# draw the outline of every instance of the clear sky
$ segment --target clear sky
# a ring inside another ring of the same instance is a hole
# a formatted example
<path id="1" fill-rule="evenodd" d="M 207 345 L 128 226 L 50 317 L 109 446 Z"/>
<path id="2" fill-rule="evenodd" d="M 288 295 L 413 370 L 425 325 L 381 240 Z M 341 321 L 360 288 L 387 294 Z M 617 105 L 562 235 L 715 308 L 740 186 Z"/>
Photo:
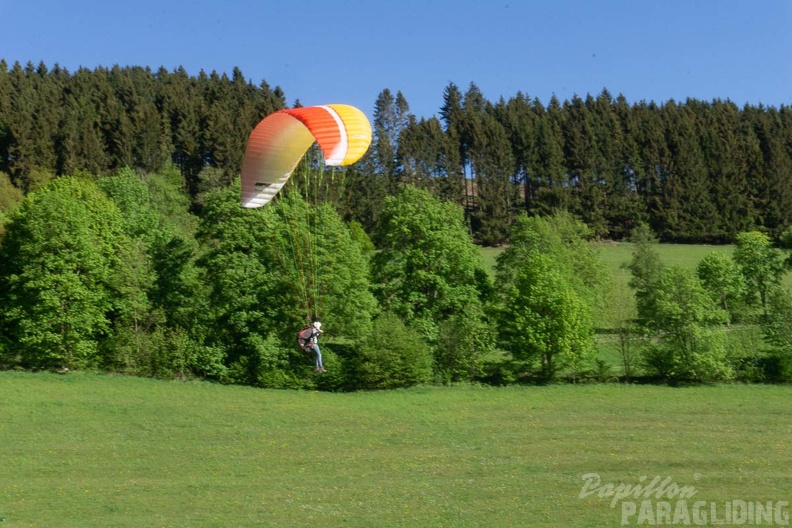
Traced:
<path id="1" fill-rule="evenodd" d="M 435 116 L 442 105 L 443 89 L 452 81 L 464 92 L 473 81 L 491 102 L 521 93 L 547 102 L 554 93 L 563 102 L 574 95 L 599 94 L 605 87 L 615 96 L 622 93 L 629 102 L 727 98 L 738 104 L 792 105 L 792 0 L 550 0 L 539 2 L 520 0 L 125 0 L 0 0 L 0 57 L 9 62 L 59 64 L 71 71 L 83 67 L 112 66 L 184 67 L 190 75 L 213 71 L 230 73 L 237 65 L 249 81 L 282 87 L 291 106 L 298 98 L 303 105 L 339 103 L 355 104 L 371 116 L 374 101 L 384 89 L 403 93 L 416 117 Z"/>

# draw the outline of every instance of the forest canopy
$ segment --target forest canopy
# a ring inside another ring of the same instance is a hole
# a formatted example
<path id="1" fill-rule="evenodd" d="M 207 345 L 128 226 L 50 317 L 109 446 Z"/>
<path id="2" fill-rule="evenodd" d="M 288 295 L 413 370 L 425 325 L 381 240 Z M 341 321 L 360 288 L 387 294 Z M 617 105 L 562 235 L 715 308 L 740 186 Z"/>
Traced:
<path id="1" fill-rule="evenodd" d="M 615 97 L 608 91 L 544 103 L 521 92 L 494 102 L 487 100 L 473 82 L 465 91 L 451 82 L 444 90 L 438 118 L 414 117 L 404 94 L 385 88 L 375 102 L 373 146 L 360 164 L 346 173 L 339 195 L 338 209 L 345 219 L 355 219 L 370 231 L 378 220 L 386 196 L 394 195 L 406 182 L 464 207 L 477 241 L 486 244 L 504 244 L 514 219 L 521 212 L 543 215 L 562 209 L 582 219 L 598 237 L 622 239 L 638 224 L 647 222 L 662 241 L 695 242 L 728 242 L 740 231 L 759 229 L 776 236 L 792 223 L 792 108 L 737 105 L 727 100 L 645 101 L 630 103 L 621 95 Z M 0 59 L 0 174 L 0 205 L 10 201 L 17 191 L 27 192 L 54 177 L 85 172 L 103 176 L 125 168 L 155 173 L 170 164 L 177 166 L 193 199 L 213 188 L 227 186 L 238 175 L 248 134 L 258 121 L 271 112 L 287 107 L 285 93 L 263 81 L 255 86 L 235 67 L 230 75 L 215 72 L 190 75 L 182 68 L 153 70 L 136 66 L 67 70 L 57 65 L 7 63 Z"/>

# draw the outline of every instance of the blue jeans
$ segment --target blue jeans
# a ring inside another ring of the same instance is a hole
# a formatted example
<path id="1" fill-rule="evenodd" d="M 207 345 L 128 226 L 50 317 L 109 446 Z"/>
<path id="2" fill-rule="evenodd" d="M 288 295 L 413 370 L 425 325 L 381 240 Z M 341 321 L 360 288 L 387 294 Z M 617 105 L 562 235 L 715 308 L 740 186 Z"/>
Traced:
<path id="1" fill-rule="evenodd" d="M 317 368 L 323 368 L 322 362 L 322 358 L 320 350 L 319 345 L 315 343 L 310 347 L 314 352 L 316 357 L 315 362 L 316 369 Z"/>

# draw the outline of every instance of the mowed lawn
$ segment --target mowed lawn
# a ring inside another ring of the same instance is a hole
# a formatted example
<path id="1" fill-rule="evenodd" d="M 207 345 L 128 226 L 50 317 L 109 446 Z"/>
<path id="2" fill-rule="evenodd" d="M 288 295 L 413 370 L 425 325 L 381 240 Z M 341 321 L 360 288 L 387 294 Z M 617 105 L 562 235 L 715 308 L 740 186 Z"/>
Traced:
<path id="1" fill-rule="evenodd" d="M 600 385 L 490 388 L 463 386 L 345 394 L 264 390 L 196 382 L 173 382 L 89 374 L 37 374 L 0 372 L 0 527 L 300 527 L 304 526 L 417 527 L 618 526 L 622 507 L 594 493 L 581 498 L 584 474 L 597 473 L 604 484 L 639 484 L 641 477 L 671 479 L 677 486 L 694 486 L 697 501 L 791 501 L 792 484 L 792 387 L 742 385 L 683 388 L 655 386 Z"/>

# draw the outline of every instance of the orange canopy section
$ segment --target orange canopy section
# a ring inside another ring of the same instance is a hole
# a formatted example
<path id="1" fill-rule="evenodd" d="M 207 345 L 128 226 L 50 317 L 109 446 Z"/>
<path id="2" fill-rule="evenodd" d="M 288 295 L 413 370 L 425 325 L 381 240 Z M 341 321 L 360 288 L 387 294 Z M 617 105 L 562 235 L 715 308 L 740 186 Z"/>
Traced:
<path id="1" fill-rule="evenodd" d="M 367 151 L 372 139 L 371 126 L 362 111 L 349 105 L 334 104 L 282 110 L 269 115 L 260 122 L 250 134 L 241 172 L 242 191 L 241 200 L 242 206 L 248 208 L 261 207 L 270 201 L 288 180 L 292 172 L 312 144 L 317 142 L 323 153 L 327 166 L 346 166 L 358 161 Z"/>

